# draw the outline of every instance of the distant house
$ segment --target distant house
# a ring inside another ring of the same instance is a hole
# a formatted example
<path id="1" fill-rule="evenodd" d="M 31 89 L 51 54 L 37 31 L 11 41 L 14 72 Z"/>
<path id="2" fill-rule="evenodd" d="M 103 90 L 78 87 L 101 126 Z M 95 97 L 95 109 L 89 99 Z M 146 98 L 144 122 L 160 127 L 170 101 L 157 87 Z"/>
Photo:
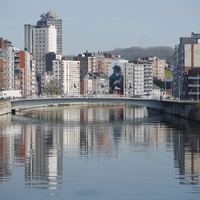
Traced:
<path id="1" fill-rule="evenodd" d="M 158 99 L 159 99 L 162 94 L 161 92 L 161 88 L 154 84 L 153 83 L 153 88 L 152 97 Z"/>

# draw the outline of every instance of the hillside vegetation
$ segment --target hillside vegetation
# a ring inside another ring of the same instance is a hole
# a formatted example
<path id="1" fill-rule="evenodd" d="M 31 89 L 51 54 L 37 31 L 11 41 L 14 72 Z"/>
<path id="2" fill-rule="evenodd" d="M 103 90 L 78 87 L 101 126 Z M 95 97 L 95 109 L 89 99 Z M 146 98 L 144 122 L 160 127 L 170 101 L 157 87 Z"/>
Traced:
<path id="1" fill-rule="evenodd" d="M 119 48 L 109 51 L 105 52 L 108 53 L 117 54 L 122 56 L 124 58 L 128 60 L 132 60 L 140 57 L 144 57 L 153 56 L 157 57 L 160 59 L 165 59 L 168 61 L 166 62 L 171 62 L 171 60 L 173 53 L 174 49 L 171 47 L 161 46 L 158 46 L 154 47 L 149 47 L 145 48 L 139 47 L 121 48 Z"/>

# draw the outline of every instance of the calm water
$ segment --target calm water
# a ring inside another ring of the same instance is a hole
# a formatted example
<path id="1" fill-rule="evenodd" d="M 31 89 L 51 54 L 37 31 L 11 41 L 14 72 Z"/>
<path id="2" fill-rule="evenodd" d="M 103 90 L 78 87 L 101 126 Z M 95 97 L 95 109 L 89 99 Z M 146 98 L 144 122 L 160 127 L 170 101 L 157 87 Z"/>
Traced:
<path id="1" fill-rule="evenodd" d="M 68 107 L 51 107 L 28 110 L 14 116 L 9 115 L 0 117 L 0 199 L 5 200 L 19 199 L 38 200 L 54 199 L 77 200 L 155 200 L 191 200 L 200 199 L 200 130 L 198 126 L 187 121 L 174 118 L 170 116 L 150 116 L 145 108 L 128 106 L 93 106 L 89 107 L 79 106 L 72 106 Z"/>

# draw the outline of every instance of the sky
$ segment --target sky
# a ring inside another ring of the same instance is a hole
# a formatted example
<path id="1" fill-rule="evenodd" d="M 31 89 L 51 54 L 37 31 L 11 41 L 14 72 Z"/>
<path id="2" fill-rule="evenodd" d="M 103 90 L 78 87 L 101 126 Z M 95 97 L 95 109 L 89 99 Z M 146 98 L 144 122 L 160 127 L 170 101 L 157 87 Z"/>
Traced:
<path id="1" fill-rule="evenodd" d="M 62 19 L 63 51 L 63 55 L 75 55 L 86 52 L 100 52 L 113 50 L 117 48 L 142 47 L 165 46 L 174 47 L 179 44 L 180 37 L 190 37 L 192 32 L 196 33 L 200 33 L 200 0 L 122 0 L 61 0 L 0 0 L 0 37 L 7 39 L 17 48 L 24 49 L 24 24 L 36 25 L 36 22 L 40 19 L 40 15 L 49 11 L 55 11 L 59 19 Z"/>

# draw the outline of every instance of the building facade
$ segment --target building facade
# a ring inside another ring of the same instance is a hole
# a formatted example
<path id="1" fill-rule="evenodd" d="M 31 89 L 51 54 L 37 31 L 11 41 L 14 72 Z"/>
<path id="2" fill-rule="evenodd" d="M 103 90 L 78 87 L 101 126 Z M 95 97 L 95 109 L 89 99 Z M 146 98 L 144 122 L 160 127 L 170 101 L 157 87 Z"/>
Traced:
<path id="1" fill-rule="evenodd" d="M 28 24 L 26 24 L 24 28 L 25 28 L 25 50 L 29 52 L 33 55 L 36 62 L 36 73 L 41 73 L 46 71 L 46 54 L 50 52 L 58 53 L 57 52 L 57 31 L 55 27 L 55 26 L 50 25 L 44 26 L 35 26 Z"/>
<path id="2" fill-rule="evenodd" d="M 197 34 L 192 32 L 190 37 L 182 37 L 181 36 L 179 45 L 176 45 L 175 48 L 173 58 L 173 64 L 174 68 L 173 73 L 173 96 L 183 98 L 188 98 L 189 96 L 188 77 L 188 71 L 192 69 L 199 68 L 200 66 L 200 53 L 199 55 L 200 49 L 200 34 Z M 196 78 L 197 77 L 197 73 L 196 75 L 194 74 Z M 198 73 L 197 70 L 193 70 Z M 197 95 L 196 98 L 197 100 Z"/>
<path id="3" fill-rule="evenodd" d="M 32 55 L 31 54 L 30 67 L 31 71 L 30 72 L 31 86 L 32 90 L 31 88 L 31 96 L 36 96 L 38 93 L 38 84 L 36 80 L 35 67 L 36 63 Z"/>
<path id="4" fill-rule="evenodd" d="M 80 54 L 76 57 L 74 57 L 74 60 L 80 61 L 80 67 L 81 73 L 85 75 L 85 74 L 89 72 L 96 73 L 101 73 L 106 74 L 108 73 L 107 62 L 106 58 L 105 58 L 104 54 L 100 53 L 101 52 L 95 53 L 89 53 L 87 50 L 86 53 Z"/>
<path id="5" fill-rule="evenodd" d="M 164 81 L 165 79 L 165 74 L 166 60 L 157 58 L 158 57 L 153 57 L 152 67 L 153 77 L 159 80 Z"/>
<path id="6" fill-rule="evenodd" d="M 60 19 L 58 19 L 56 12 L 52 11 L 48 11 L 50 12 L 44 13 L 40 16 L 42 18 L 38 21 L 37 22 L 36 26 L 41 26 L 41 27 L 45 26 L 49 26 L 51 25 L 55 26 L 56 30 L 57 30 L 57 34 L 56 38 L 57 42 L 57 51 L 56 49 L 57 54 L 62 55 L 62 20 Z"/>
<path id="7" fill-rule="evenodd" d="M 3 47 L 1 50 L 4 56 L 4 57 L 7 61 L 7 90 L 14 90 L 14 47 L 11 42 L 10 42 L 6 40 L 3 41 L 5 42 L 1 42 L 1 46 Z"/>
<path id="8" fill-rule="evenodd" d="M 152 68 L 152 64 L 143 64 L 144 68 L 144 95 L 149 96 L 150 96 L 153 90 L 153 79 Z"/>
<path id="9" fill-rule="evenodd" d="M 125 63 L 124 76 L 124 95 L 135 96 L 143 96 L 144 94 L 144 66 L 139 64 L 138 65 L 133 63 Z"/>
<path id="10" fill-rule="evenodd" d="M 8 90 L 8 72 L 7 59 L 5 59 L 5 57 L 2 51 L 2 49 L 0 49 L 0 91 L 7 90 Z"/>
<path id="11" fill-rule="evenodd" d="M 132 63 L 137 64 L 135 65 L 140 65 L 144 67 L 144 95 L 146 96 L 150 96 L 152 94 L 153 88 L 153 65 L 152 67 L 153 63 L 153 57 L 141 57 L 143 58 L 139 58 L 132 61 Z"/>
<path id="12" fill-rule="evenodd" d="M 70 94 L 75 95 L 75 96 L 80 94 L 80 63 L 79 61 L 67 60 L 54 60 L 53 63 L 53 68 L 52 72 L 53 80 L 58 81 L 56 82 L 61 83 L 62 94 Z"/>

